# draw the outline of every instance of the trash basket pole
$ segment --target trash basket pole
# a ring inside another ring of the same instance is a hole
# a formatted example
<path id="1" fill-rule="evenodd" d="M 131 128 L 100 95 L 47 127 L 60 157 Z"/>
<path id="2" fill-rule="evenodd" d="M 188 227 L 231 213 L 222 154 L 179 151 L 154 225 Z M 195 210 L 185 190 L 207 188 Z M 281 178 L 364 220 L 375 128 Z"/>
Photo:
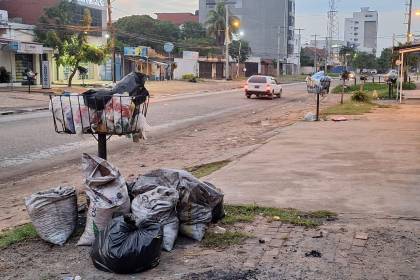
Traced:
<path id="1" fill-rule="evenodd" d="M 103 158 L 101 159 L 107 160 L 107 135 L 102 133 L 99 133 L 98 136 L 98 157 Z"/>
<path id="2" fill-rule="evenodd" d="M 319 105 L 320 101 L 320 96 L 319 98 L 320 93 L 318 91 L 317 94 L 317 106 L 316 117 L 316 121 L 319 121 L 319 111 L 320 103 Z"/>

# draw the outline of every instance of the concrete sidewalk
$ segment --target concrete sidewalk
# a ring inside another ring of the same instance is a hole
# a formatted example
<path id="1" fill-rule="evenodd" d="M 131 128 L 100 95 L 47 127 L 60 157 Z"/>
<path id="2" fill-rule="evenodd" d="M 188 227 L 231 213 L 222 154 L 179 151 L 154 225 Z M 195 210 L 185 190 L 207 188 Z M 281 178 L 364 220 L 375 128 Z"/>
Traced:
<path id="1" fill-rule="evenodd" d="M 420 217 L 420 106 L 408 103 L 395 108 L 378 109 L 373 113 L 355 117 L 351 121 L 338 123 L 330 122 L 308 123 L 300 122 L 290 127 L 278 130 L 279 134 L 250 154 L 205 178 L 225 191 L 227 203 L 242 204 L 254 203 L 271 206 L 286 208 L 290 207 L 305 210 L 330 210 L 341 213 L 395 217 Z"/>

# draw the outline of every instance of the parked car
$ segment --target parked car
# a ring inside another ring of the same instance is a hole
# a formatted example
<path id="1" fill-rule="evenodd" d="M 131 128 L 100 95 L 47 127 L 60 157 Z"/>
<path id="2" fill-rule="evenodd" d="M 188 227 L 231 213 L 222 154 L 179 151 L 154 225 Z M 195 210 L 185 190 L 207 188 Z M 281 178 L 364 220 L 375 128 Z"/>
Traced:
<path id="1" fill-rule="evenodd" d="M 384 76 L 385 83 L 386 82 L 388 82 L 390 80 L 397 80 L 399 75 L 398 76 L 398 71 L 394 69 L 390 69 Z"/>
<path id="2" fill-rule="evenodd" d="M 253 75 L 248 79 L 244 88 L 246 97 L 250 99 L 253 94 L 258 98 L 263 97 L 267 97 L 273 99 L 276 97 L 281 98 L 282 92 L 282 86 L 278 83 L 276 79 L 270 76 Z"/>
<path id="3" fill-rule="evenodd" d="M 349 81 L 351 79 L 355 79 L 356 77 L 356 73 L 354 71 L 350 71 L 349 74 L 348 78 L 349 76 Z"/>

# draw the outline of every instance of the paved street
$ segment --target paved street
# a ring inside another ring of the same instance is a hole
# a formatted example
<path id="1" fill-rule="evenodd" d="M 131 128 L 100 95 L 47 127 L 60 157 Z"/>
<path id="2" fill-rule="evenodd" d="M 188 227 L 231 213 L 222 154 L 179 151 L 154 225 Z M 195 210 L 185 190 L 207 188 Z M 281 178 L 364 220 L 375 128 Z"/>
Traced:
<path id="1" fill-rule="evenodd" d="M 0 130 L 8 132 L 0 134 L 0 180 L 26 172 L 56 165 L 56 163 L 79 159 L 81 152 L 96 152 L 96 142 L 91 136 L 87 135 L 83 138 L 73 135 L 59 135 L 55 133 L 51 115 L 48 111 L 16 115 L 0 116 Z M 283 100 L 247 100 L 241 91 L 231 90 L 211 93 L 193 94 L 188 94 L 152 99 L 149 112 L 148 119 L 153 128 L 151 135 L 155 135 L 187 127 L 187 126 L 232 114 L 245 111 L 260 110 L 277 104 L 294 102 L 296 99 L 309 98 L 303 90 L 306 86 L 300 84 L 296 85 L 286 85 Z M 121 145 L 129 145 L 131 140 L 124 138 L 113 137 L 109 153 L 111 153 Z"/>

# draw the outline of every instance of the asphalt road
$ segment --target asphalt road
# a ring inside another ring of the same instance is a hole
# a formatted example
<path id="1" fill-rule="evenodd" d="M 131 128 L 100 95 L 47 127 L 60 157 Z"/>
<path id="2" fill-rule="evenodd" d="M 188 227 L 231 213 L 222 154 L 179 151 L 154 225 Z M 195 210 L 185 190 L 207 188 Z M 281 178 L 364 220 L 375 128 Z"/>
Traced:
<path id="1" fill-rule="evenodd" d="M 51 113 L 45 111 L 33 113 L 4 116 L 0 116 L 0 165 L 0 181 L 4 181 L 7 177 L 11 177 L 35 170 L 44 169 L 48 166 L 56 166 L 70 160 L 80 159 L 81 152 L 95 153 L 97 144 L 92 136 L 87 135 L 82 138 L 75 135 L 60 135 L 55 133 Z M 241 91 L 232 91 L 196 94 L 185 94 L 158 100 L 151 102 L 147 119 L 153 128 L 150 136 L 155 137 L 162 133 L 169 133 L 174 130 L 185 128 L 194 124 L 249 110 L 259 110 L 273 106 L 273 102 L 280 103 L 292 102 L 298 98 L 305 98 L 303 91 L 305 84 L 284 85 L 283 98 L 272 100 L 248 100 Z M 124 137 L 113 137 L 109 146 L 109 154 L 124 145 L 130 145 L 131 140 Z"/>

